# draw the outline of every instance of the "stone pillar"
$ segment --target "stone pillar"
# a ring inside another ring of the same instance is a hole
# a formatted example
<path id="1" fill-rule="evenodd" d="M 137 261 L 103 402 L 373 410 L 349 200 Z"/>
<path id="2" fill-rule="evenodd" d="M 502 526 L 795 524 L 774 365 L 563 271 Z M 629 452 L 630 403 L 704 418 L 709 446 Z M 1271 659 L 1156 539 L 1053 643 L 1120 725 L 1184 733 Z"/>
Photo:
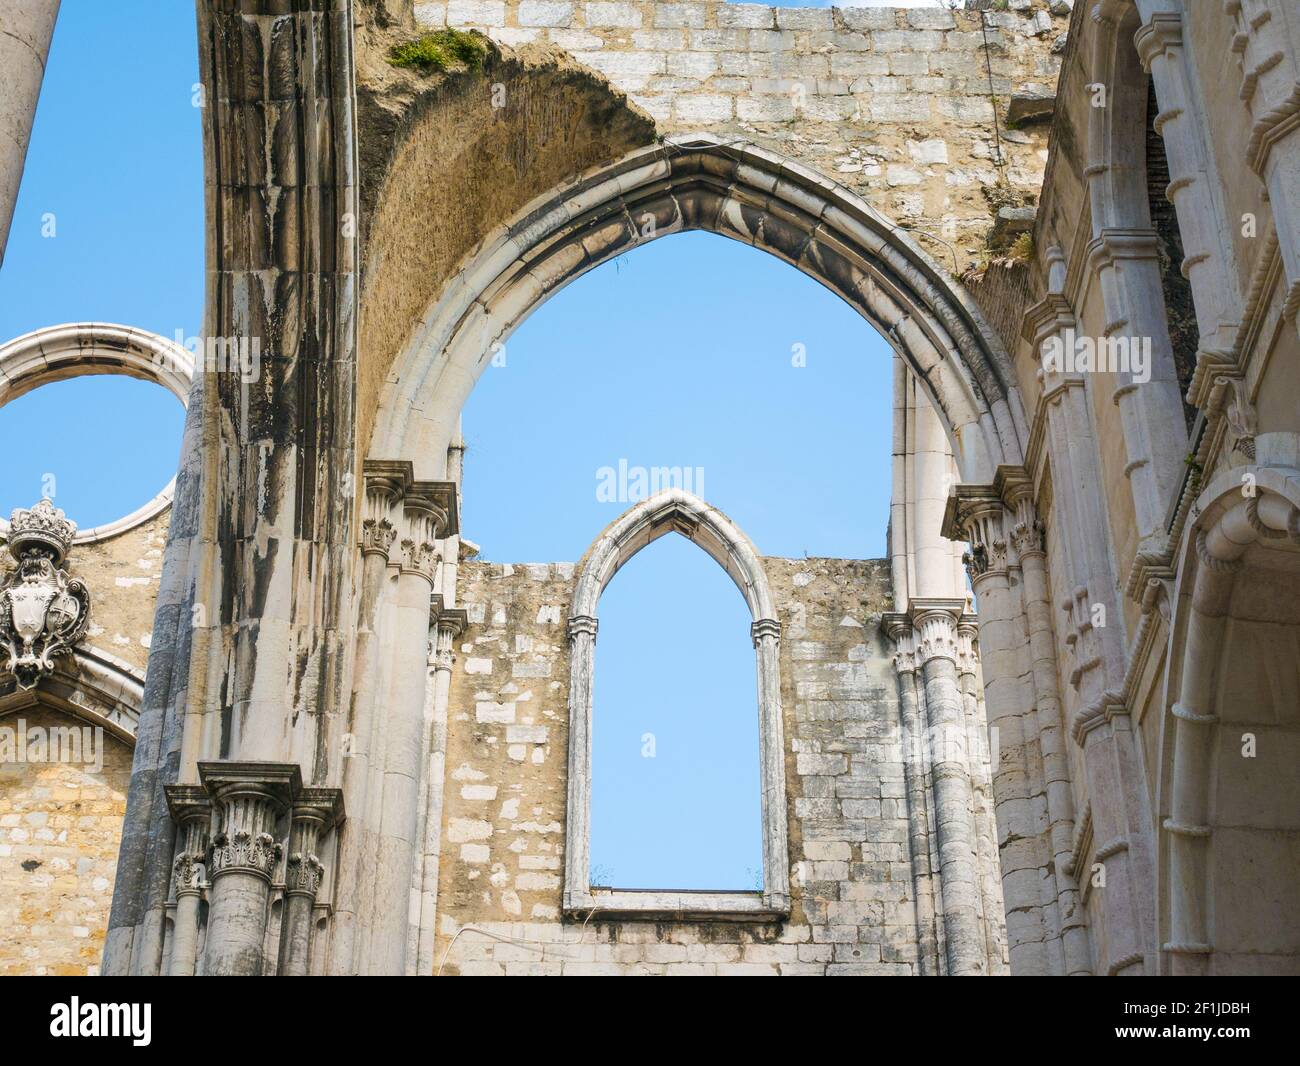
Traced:
<path id="1" fill-rule="evenodd" d="M 265 762 L 200 762 L 199 775 L 218 812 L 220 829 L 212 842 L 209 872 L 211 885 L 204 972 L 211 976 L 259 976 L 263 974 L 269 888 L 283 851 L 279 823 L 302 784 L 297 765 Z"/>
<path id="2" fill-rule="evenodd" d="M 916 912 L 919 968 L 922 976 L 941 975 L 940 954 L 941 949 L 936 912 L 936 888 L 930 847 L 929 818 L 926 784 L 928 768 L 924 729 L 917 691 L 915 639 L 911 625 L 904 614 L 886 614 L 882 621 L 897 650 L 894 659 L 899 694 L 900 738 L 907 798 L 908 829 Z"/>
<path id="3" fill-rule="evenodd" d="M 201 786 L 175 784 L 167 786 L 165 790 L 171 814 L 179 829 L 177 837 L 177 853 L 174 862 L 174 890 L 176 903 L 170 964 L 168 972 L 170 976 L 193 976 L 196 968 L 199 936 L 199 910 L 206 884 L 205 872 L 212 815 L 212 800 Z"/>
<path id="4" fill-rule="evenodd" d="M 285 865 L 285 903 L 277 974 L 284 976 L 305 976 L 310 972 L 312 934 L 316 898 L 324 877 L 324 866 L 319 857 L 319 843 L 322 837 L 343 820 L 343 797 L 341 789 L 310 787 L 299 792 L 292 809 L 290 849 Z"/>
<path id="5" fill-rule="evenodd" d="M 1251 124 L 1246 150 L 1247 162 L 1266 184 L 1285 272 L 1287 294 L 1283 317 L 1296 318 L 1296 329 L 1300 329 L 1300 201 L 1300 53 L 1300 30 L 1293 0 L 1224 0 L 1223 7 L 1236 26 L 1231 48 L 1237 55 L 1242 79 L 1238 94 L 1250 110 Z"/>
<path id="6" fill-rule="evenodd" d="M 1164 553 L 1167 538 L 1165 528 L 1168 511 L 1183 482 L 1188 444 L 1180 389 L 1168 332 L 1156 237 L 1150 230 L 1105 229 L 1088 247 L 1089 267 L 1099 278 L 1107 322 L 1101 338 L 1091 338 L 1099 355 L 1104 341 L 1118 352 L 1148 350 L 1150 380 L 1138 381 L 1131 368 L 1116 370 L 1114 377 L 1119 383 L 1112 396 L 1120 411 L 1127 457 L 1124 473 L 1129 480 L 1139 537 L 1139 552 L 1154 556 Z"/>
<path id="7" fill-rule="evenodd" d="M 1195 91 L 1195 72 L 1191 70 L 1182 35 L 1182 15 L 1176 11 L 1155 12 L 1133 37 L 1142 63 L 1152 77 L 1160 106 L 1153 125 L 1164 141 L 1171 179 L 1165 193 L 1175 208 L 1186 255 L 1181 267 L 1191 286 L 1203 351 L 1226 353 L 1234 346 L 1241 315 L 1241 299 L 1229 233 L 1240 221 L 1227 219 L 1215 186 L 1214 171 L 1206 139 L 1208 128 Z"/>
<path id="8" fill-rule="evenodd" d="M 60 4 L 58 0 L 6 0 L 0 11 L 0 265 L 3 258 L 19 188 L 51 39 Z"/>
<path id="9" fill-rule="evenodd" d="M 358 924 L 365 891 L 366 871 L 373 870 L 377 853 L 378 824 L 368 816 L 368 799 L 378 791 L 377 741 L 381 722 L 375 712 L 383 652 L 380 623 L 391 550 L 397 536 L 398 510 L 404 486 L 410 478 L 410 464 L 367 460 L 363 467 L 365 493 L 360 548 L 362 556 L 361 588 L 358 596 L 356 642 L 350 715 L 345 743 L 338 744 L 345 802 L 352 815 L 340 845 L 336 890 L 337 904 L 331 936 L 330 969 L 336 976 L 357 973 Z"/>
<path id="10" fill-rule="evenodd" d="M 1059 934 L 1058 943 L 1051 945 L 1053 972 L 1068 975 L 1092 974 L 1091 951 L 1086 922 L 1072 868 L 1075 825 L 1072 787 L 1064 730 L 1063 714 L 1057 682 L 1058 672 L 1042 524 L 1033 506 L 1029 483 L 1018 483 L 1011 496 L 1014 518 L 1011 534 L 1012 546 L 1021 568 L 1024 607 L 1028 628 L 1038 741 L 1046 795 L 1047 837 L 1051 853 L 1050 882 L 1055 904 L 1054 928 Z"/>
<path id="11" fill-rule="evenodd" d="M 962 698 L 957 669 L 957 622 L 963 613 L 964 601 L 912 600 L 913 624 L 917 633 L 917 652 L 923 676 L 938 848 L 948 973 L 954 977 L 987 973 L 972 825 L 972 799 L 968 746 Z"/>
<path id="12" fill-rule="evenodd" d="M 985 705 L 992 749 L 998 754 L 990 775 L 996 815 L 1008 951 L 1014 975 L 1044 975 L 1053 973 L 1047 945 L 1054 936 L 1054 922 L 1044 903 L 1041 872 L 1051 860 L 1041 832 L 1044 787 L 1030 693 L 1025 682 L 1024 612 L 1018 585 L 1011 582 L 1004 505 L 995 486 L 961 486 L 950 500 L 945 517 L 945 536 L 967 540 L 971 546 L 964 559 L 979 608 L 981 657 L 985 668 Z"/>
<path id="13" fill-rule="evenodd" d="M 583 902 L 574 893 L 575 881 L 588 882 L 590 850 L 590 774 L 569 776 L 566 816 L 571 827 L 567 836 L 577 844 L 566 857 L 564 907 L 567 912 Z M 571 706 L 591 707 L 592 679 L 591 669 L 599 619 L 589 615 L 572 615 L 567 622 L 570 662 L 582 668 L 573 671 L 569 700 Z M 576 715 L 572 719 L 569 740 L 571 750 L 584 753 L 583 764 L 590 766 L 591 738 L 586 715 Z"/>
<path id="14" fill-rule="evenodd" d="M 785 811 L 785 757 L 779 738 L 783 736 L 779 682 L 779 654 L 780 622 L 772 618 L 761 618 L 751 624 L 751 637 L 756 651 L 759 706 L 767 719 L 760 724 L 760 757 L 763 767 L 760 778 L 766 784 L 762 798 L 762 815 L 764 826 L 764 840 L 769 841 L 785 835 L 787 828 L 782 819 Z M 772 909 L 784 912 L 789 911 L 790 901 L 788 871 L 784 863 L 769 862 L 768 850 L 765 846 L 764 887 L 764 902 Z"/>
<path id="15" fill-rule="evenodd" d="M 438 552 L 437 543 L 448 527 L 448 512 L 439 502 L 446 503 L 445 483 L 411 482 L 406 488 L 402 503 L 404 530 L 400 537 L 401 553 L 396 591 L 388 704 L 384 718 L 383 795 L 377 863 L 373 871 L 374 911 L 366 973 L 404 975 L 412 912 L 411 896 L 416 860 L 419 795 L 424 765 L 424 716 L 431 600 L 435 587 Z"/>
<path id="16" fill-rule="evenodd" d="M 416 975 L 433 975 L 445 776 L 445 758 L 449 693 L 454 656 L 454 640 L 464 631 L 467 621 L 466 611 L 442 609 L 434 621 L 435 640 L 430 662 L 432 672 L 431 719 L 429 730 L 425 826 L 422 836 L 424 850 L 419 892 L 419 923 L 413 970 Z"/>

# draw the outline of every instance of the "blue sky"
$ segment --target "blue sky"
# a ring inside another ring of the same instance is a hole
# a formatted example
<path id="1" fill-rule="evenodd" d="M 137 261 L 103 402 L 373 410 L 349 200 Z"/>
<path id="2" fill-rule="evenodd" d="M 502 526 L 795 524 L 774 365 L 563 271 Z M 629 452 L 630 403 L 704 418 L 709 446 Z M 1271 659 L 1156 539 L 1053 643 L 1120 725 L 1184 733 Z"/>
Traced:
<path id="1" fill-rule="evenodd" d="M 496 561 L 576 561 L 599 531 L 634 501 L 601 499 L 602 469 L 626 469 L 634 489 L 636 468 L 679 467 L 769 555 L 882 556 L 888 514 L 891 377 L 887 344 L 839 299 L 784 263 L 718 236 L 688 233 L 656 241 L 579 279 L 526 320 L 484 376 L 465 408 L 464 533 Z M 192 3 L 64 0 L 0 282 L 0 338 L 63 322 L 96 319 L 141 326 L 169 337 L 200 333 L 204 267 L 200 113 L 191 103 L 197 70 Z M 601 602 L 597 651 L 592 862 L 597 878 L 623 887 L 754 888 L 760 863 L 755 666 L 743 600 L 723 571 L 683 539 L 669 535 L 649 547 L 615 577 Z M 84 527 L 122 516 L 155 494 L 176 469 L 181 407 L 159 387 L 119 378 L 87 377 L 42 388 L 0 410 L 0 510 L 32 504 L 53 472 L 56 502 Z M 54 214 L 55 237 L 41 236 L 45 214 Z M 105 62 L 105 56 L 139 56 L 139 63 Z M 40 447 L 17 449 L 16 440 L 38 440 Z"/>

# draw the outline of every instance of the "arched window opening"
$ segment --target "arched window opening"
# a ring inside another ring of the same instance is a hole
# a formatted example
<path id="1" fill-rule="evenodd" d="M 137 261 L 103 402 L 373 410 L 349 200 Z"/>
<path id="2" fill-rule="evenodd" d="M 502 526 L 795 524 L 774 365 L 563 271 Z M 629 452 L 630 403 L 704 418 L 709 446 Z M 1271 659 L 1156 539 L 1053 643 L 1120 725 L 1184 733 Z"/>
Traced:
<path id="1" fill-rule="evenodd" d="M 1171 176 L 1163 138 L 1154 124 L 1159 110 L 1153 81 L 1148 77 L 1146 128 L 1146 168 L 1148 203 L 1152 225 L 1157 237 L 1162 289 L 1177 380 L 1183 396 L 1183 409 L 1185 424 L 1190 432 L 1197 410 L 1185 399 L 1195 369 L 1200 335 L 1193 300 L 1191 285 L 1182 273 L 1185 251 L 1174 205 L 1167 194 Z"/>
<path id="2" fill-rule="evenodd" d="M 711 558 L 678 536 L 666 536 L 647 547 L 609 585 L 600 600 L 601 622 L 593 678 L 591 876 L 593 888 L 763 891 L 759 740 L 750 616 L 734 585 Z"/>
<path id="3" fill-rule="evenodd" d="M 175 473 L 185 410 L 176 398 L 158 384 L 116 375 L 93 375 L 46 383 L 0 407 L 0 438 L 15 444 L 0 475 L 0 517 L 7 519 L 14 508 L 27 507 L 46 496 L 83 530 L 103 526 L 125 516 L 161 492 Z"/>

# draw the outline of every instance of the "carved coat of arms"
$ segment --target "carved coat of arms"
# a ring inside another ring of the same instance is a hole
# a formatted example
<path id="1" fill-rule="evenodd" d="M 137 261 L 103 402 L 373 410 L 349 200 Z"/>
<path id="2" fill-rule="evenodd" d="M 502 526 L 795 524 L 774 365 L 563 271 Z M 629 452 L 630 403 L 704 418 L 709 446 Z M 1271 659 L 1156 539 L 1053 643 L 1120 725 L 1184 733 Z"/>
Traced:
<path id="1" fill-rule="evenodd" d="M 29 690 L 54 669 L 54 658 L 69 651 L 83 637 L 89 621 L 90 597 L 84 584 L 67 573 L 63 566 L 77 527 L 45 498 L 32 508 L 13 511 L 7 547 L 17 566 L 0 583 L 0 669 L 13 674 L 19 687 Z"/>

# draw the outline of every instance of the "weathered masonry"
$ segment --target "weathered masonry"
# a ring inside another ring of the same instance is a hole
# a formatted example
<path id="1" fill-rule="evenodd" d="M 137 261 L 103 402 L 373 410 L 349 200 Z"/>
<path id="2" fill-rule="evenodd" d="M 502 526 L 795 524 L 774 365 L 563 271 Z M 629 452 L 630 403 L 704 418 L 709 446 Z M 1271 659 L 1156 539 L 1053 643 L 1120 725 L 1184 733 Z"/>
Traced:
<path id="1" fill-rule="evenodd" d="M 271 358 L 257 383 L 203 367 L 195 374 L 176 490 L 89 542 L 72 541 L 42 580 L 88 587 L 90 629 L 38 676 L 5 666 L 0 711 L 111 721 L 135 748 L 102 965 L 110 973 L 603 973 L 1232 974 L 1300 971 L 1300 683 L 1294 651 L 1300 631 L 1300 122 L 1300 14 L 1289 0 L 1011 0 L 1002 11 L 786 8 L 712 2 L 310 0 L 297 5 L 199 3 L 209 210 L 208 334 L 258 337 Z M 462 550 L 460 411 L 495 345 L 569 280 L 644 242 L 688 230 L 712 231 L 777 256 L 835 291 L 888 339 L 897 355 L 888 560 L 769 559 L 708 502 L 678 492 L 637 503 L 573 563 L 489 564 Z M 733 577 L 752 613 L 763 767 L 764 888 L 695 897 L 594 887 L 584 861 L 590 678 L 600 590 L 621 559 L 668 533 L 691 539 Z M 0 347 L 0 387 L 39 366 L 98 366 L 105 347 L 86 325 Z M 37 779 L 4 771 L 0 847 L 28 846 L 25 802 Z M 441 30 L 463 58 L 426 73 L 392 63 L 393 49 Z M 56 2 L 28 0 L 0 18 L 39 56 Z M 41 73 L 29 60 L 1 105 L 27 130 Z M 132 569 L 165 529 L 168 547 L 150 583 L 119 585 Z M 46 959 L 2 955 L 8 969 L 59 968 L 78 952 L 61 939 Z M 0 852 L 0 880 L 48 902 L 42 888 Z M 144 373 L 130 355 L 167 343 L 135 334 L 116 366 Z M 22 138 L 3 149 L 3 174 L 21 170 Z M 154 609 L 144 668 L 139 597 Z"/>

